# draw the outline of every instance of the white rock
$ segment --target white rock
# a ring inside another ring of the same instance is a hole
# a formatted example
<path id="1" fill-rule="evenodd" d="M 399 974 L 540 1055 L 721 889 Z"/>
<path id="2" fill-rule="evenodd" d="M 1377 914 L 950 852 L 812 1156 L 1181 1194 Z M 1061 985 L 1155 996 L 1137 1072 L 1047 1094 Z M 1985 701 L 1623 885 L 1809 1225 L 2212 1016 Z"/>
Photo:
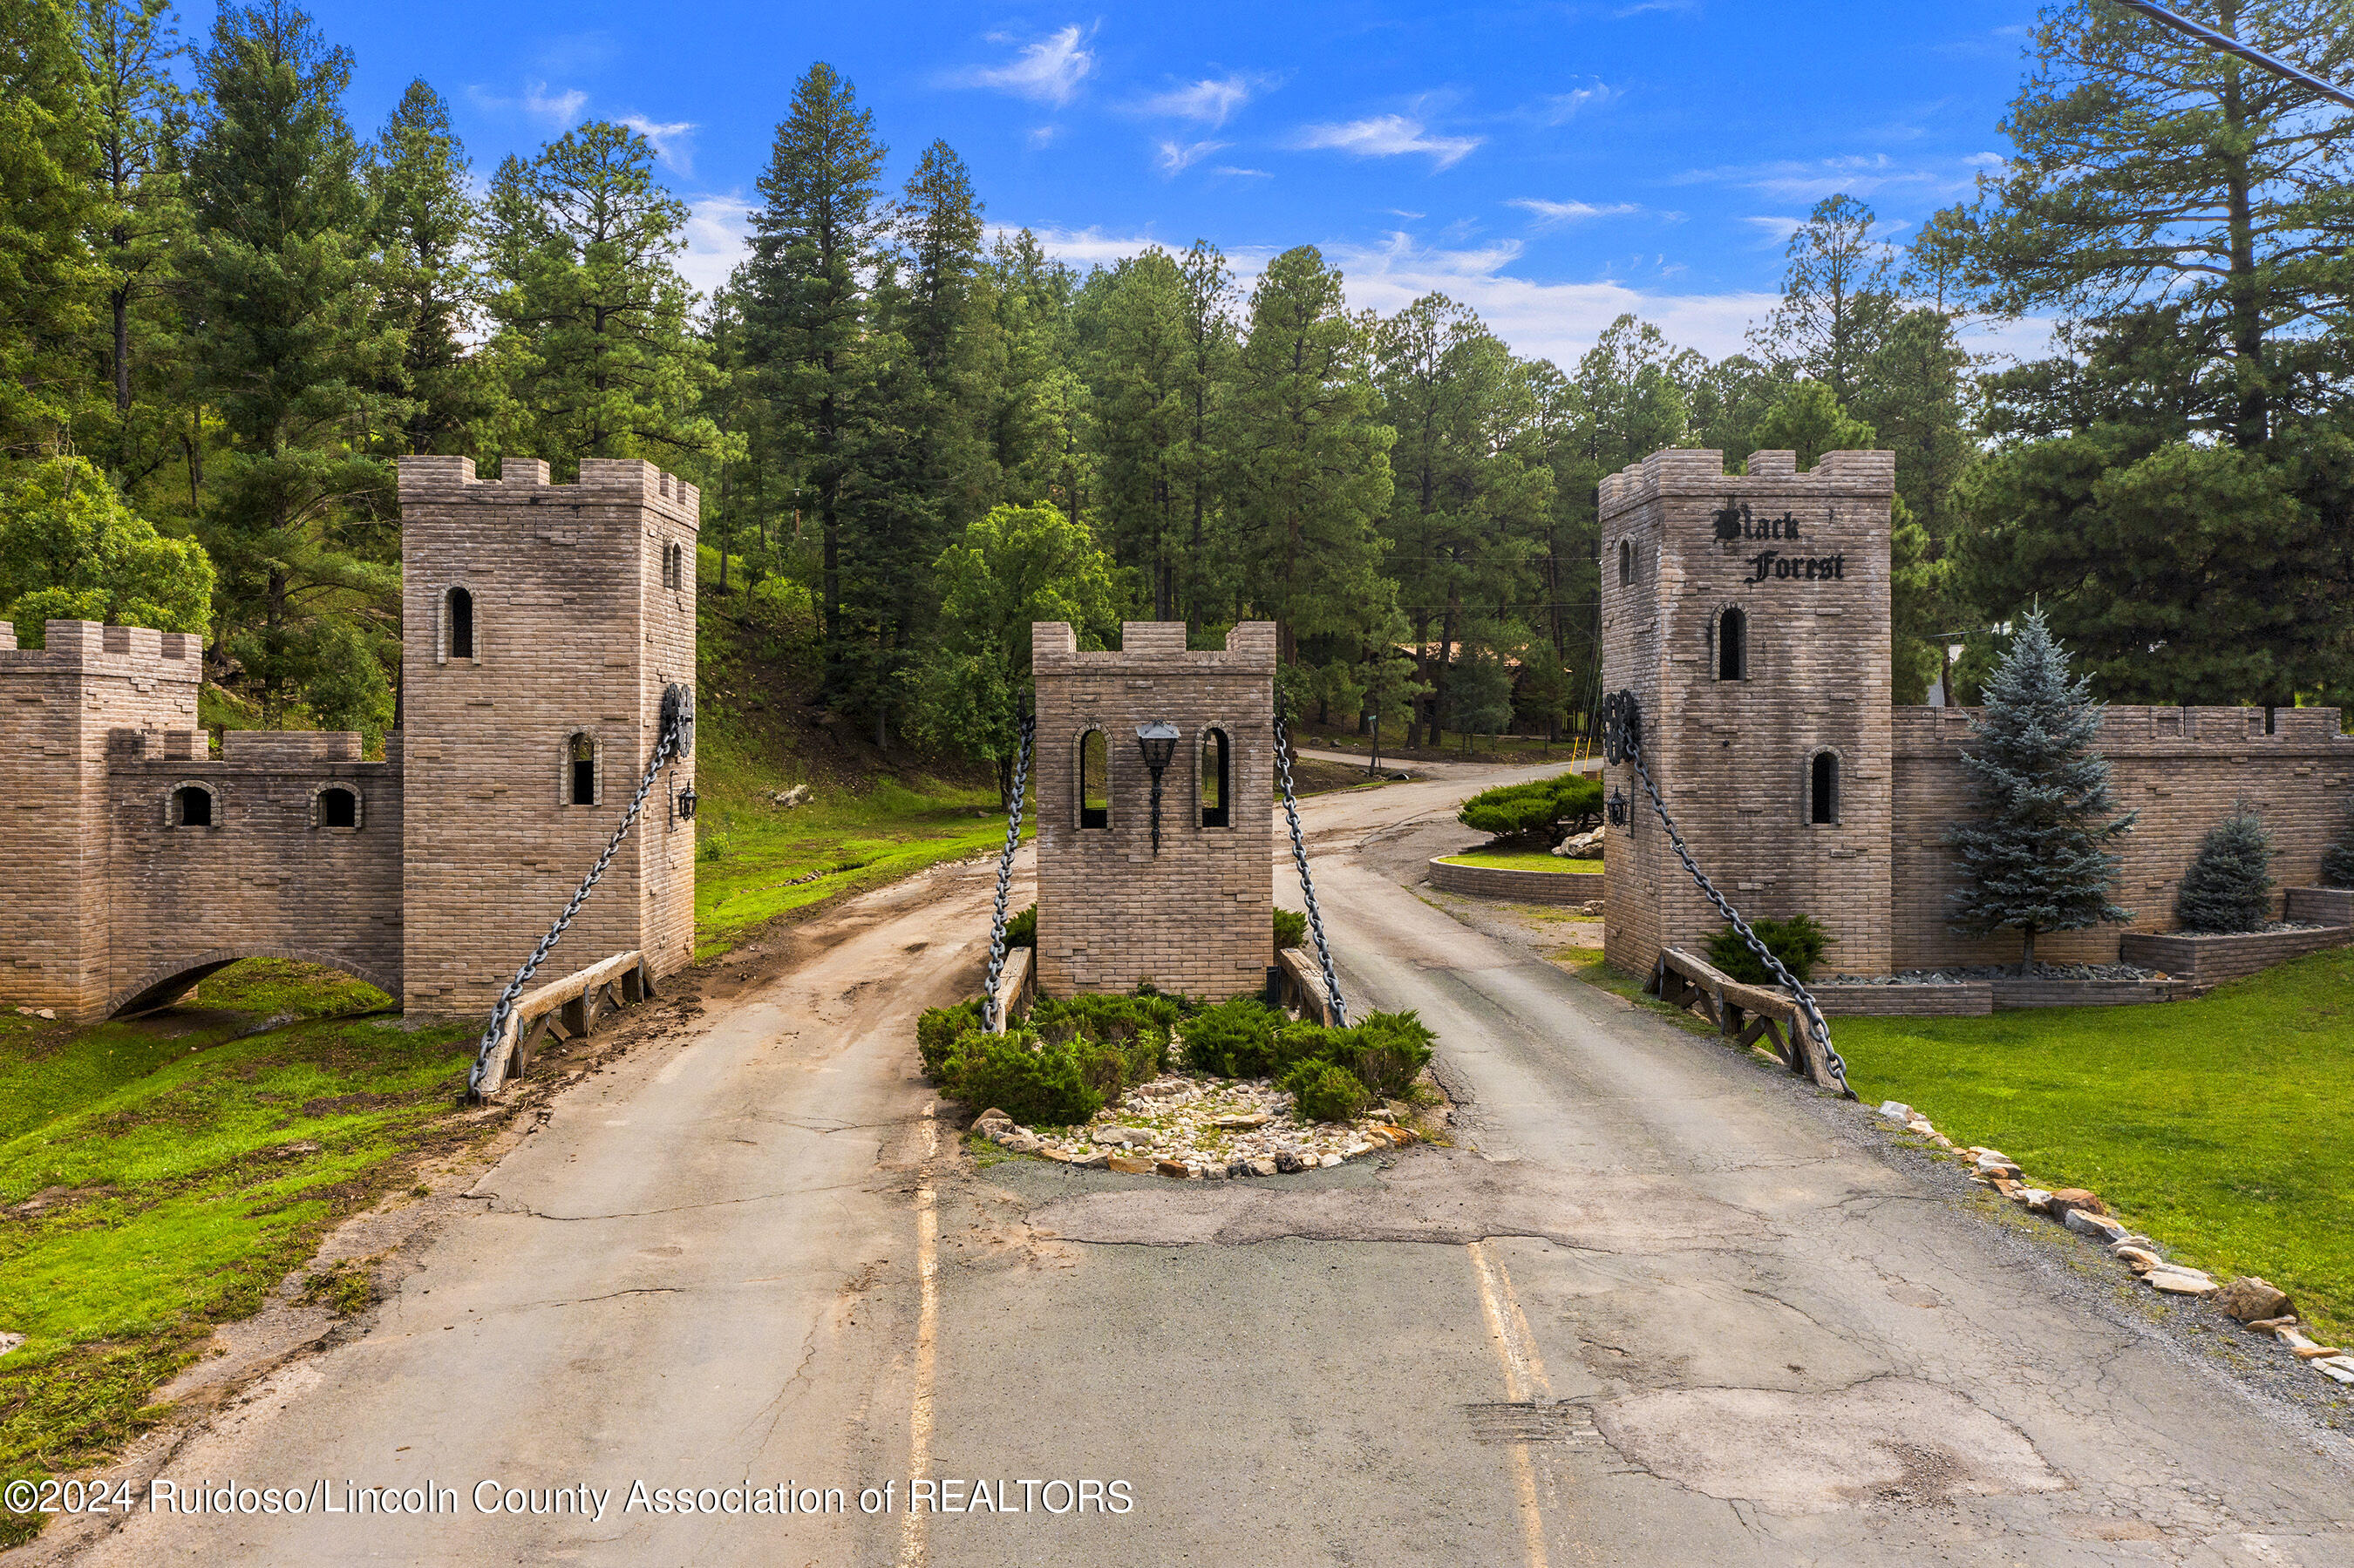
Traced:
<path id="1" fill-rule="evenodd" d="M 2340 1383 L 2354 1384 L 2354 1358 L 2339 1357 L 2313 1361 L 2308 1363 Z"/>
<path id="2" fill-rule="evenodd" d="M 1890 1100 L 1884 1102 L 1879 1107 L 1878 1114 L 1895 1122 L 1907 1123 L 1913 1119 L 1914 1114 L 1911 1107 L 1902 1102 Z"/>
<path id="3" fill-rule="evenodd" d="M 2084 1210 L 2072 1208 L 2067 1211 L 2063 1222 L 2066 1228 L 2095 1239 L 2105 1245 L 2114 1245 L 2127 1234 L 2126 1227 L 2112 1217 L 2093 1214 Z"/>
<path id="4" fill-rule="evenodd" d="M 2164 1266 L 2151 1270 L 2144 1278 L 2155 1288 L 2164 1293 L 2191 1296 L 2202 1296 L 2213 1293 L 2218 1287 L 2215 1282 L 2203 1272 L 2174 1266 Z"/>

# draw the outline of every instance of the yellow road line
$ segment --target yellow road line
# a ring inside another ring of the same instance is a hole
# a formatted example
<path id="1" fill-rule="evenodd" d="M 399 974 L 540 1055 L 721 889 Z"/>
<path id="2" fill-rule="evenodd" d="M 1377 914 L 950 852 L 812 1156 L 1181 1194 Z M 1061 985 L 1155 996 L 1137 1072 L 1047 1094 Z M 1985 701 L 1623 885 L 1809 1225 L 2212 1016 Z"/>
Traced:
<path id="1" fill-rule="evenodd" d="M 925 1107 L 924 1140 L 921 1172 L 916 1198 L 920 1305 L 910 1424 L 909 1496 L 902 1520 L 899 1568 L 919 1568 L 925 1558 L 926 1518 L 914 1508 L 912 1480 L 928 1476 L 934 1415 L 933 1396 L 938 1306 L 937 1277 L 938 1214 L 930 1166 L 938 1150 L 935 1105 Z"/>
<path id="2" fill-rule="evenodd" d="M 1492 1257 L 1482 1241 L 1467 1245 L 1491 1339 L 1503 1367 L 1507 1397 L 1516 1403 L 1552 1393 L 1527 1324 L 1500 1260 Z M 1515 1442 L 1511 1446 L 1515 1487 L 1528 1568 L 1547 1568 L 1543 1517 L 1539 1503 L 1534 1468 L 1526 1442 Z"/>

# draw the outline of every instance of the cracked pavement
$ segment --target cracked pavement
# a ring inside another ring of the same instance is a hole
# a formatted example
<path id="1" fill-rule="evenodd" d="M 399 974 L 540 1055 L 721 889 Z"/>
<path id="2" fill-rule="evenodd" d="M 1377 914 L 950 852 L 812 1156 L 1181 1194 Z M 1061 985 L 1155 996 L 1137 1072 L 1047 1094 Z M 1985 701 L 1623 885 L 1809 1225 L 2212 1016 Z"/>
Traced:
<path id="1" fill-rule="evenodd" d="M 1428 780 L 1307 802 L 1320 891 L 1352 1006 L 1416 1009 L 1438 1033 L 1458 1142 L 1276 1181 L 1192 1185 L 1013 1160 L 978 1170 L 931 1111 L 911 1043 L 916 1012 L 973 990 L 984 955 L 987 868 L 948 869 L 867 896 L 795 935 L 777 973 L 709 987 L 701 1016 L 577 1084 L 430 1238 L 363 1335 L 275 1372 L 179 1446 L 162 1473 L 189 1479 L 613 1488 L 605 1518 L 414 1517 L 135 1518 L 82 1554 L 98 1562 L 1023 1563 L 2346 1564 L 2354 1561 L 2354 1446 L 2195 1351 L 2073 1237 L 2016 1224 L 1893 1140 L 1871 1116 L 1574 980 L 1527 950 L 1461 925 L 1405 886 L 1462 793 L 1525 772 L 1465 767 Z M 934 1517 L 661 1518 L 620 1513 L 628 1486 L 906 1486 L 913 1429 L 940 1478 L 1126 1479 L 1130 1513 L 969 1512 Z"/>

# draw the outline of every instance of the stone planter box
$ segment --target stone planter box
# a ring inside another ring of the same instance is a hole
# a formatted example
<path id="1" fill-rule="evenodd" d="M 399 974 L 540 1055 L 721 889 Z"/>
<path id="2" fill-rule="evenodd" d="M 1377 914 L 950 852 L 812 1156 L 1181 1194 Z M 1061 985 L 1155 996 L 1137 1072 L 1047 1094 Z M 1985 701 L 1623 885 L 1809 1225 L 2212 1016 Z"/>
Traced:
<path id="1" fill-rule="evenodd" d="M 2346 926 L 2354 927 L 2354 890 L 2326 888 L 2293 888 L 2286 890 L 2285 919 L 2334 927 Z"/>
<path id="2" fill-rule="evenodd" d="M 1427 863 L 1427 879 L 1432 886 L 1446 892 L 1526 903 L 1572 906 L 1598 901 L 1603 897 L 1603 877 L 1597 873 L 1548 873 L 1461 865 L 1435 857 Z"/>
<path id="3" fill-rule="evenodd" d="M 2190 997 L 2200 989 L 2184 980 L 2131 980 L 2015 979 L 1997 979 L 1991 982 L 1993 1006 L 1996 1011 L 2051 1007 L 2130 1005 L 2166 1001 Z"/>
<path id="4" fill-rule="evenodd" d="M 1982 980 L 1946 984 L 1911 983 L 1907 984 L 1825 983 L 1809 987 L 1824 1015 L 1829 1016 L 1980 1016 L 1992 1012 L 1994 1005 L 1994 983 Z"/>
<path id="5" fill-rule="evenodd" d="M 2338 925 L 2321 928 L 2239 935 L 2219 935 L 2183 933 L 2124 935 L 2119 945 L 2122 961 L 2165 971 L 2202 990 L 2222 981 L 2250 975 L 2282 962 L 2354 941 L 2354 926 Z M 2299 907 L 2298 894 L 2315 893 L 2314 904 L 2331 897 L 2354 899 L 2354 895 L 2300 889 L 2289 892 L 2292 910 Z"/>

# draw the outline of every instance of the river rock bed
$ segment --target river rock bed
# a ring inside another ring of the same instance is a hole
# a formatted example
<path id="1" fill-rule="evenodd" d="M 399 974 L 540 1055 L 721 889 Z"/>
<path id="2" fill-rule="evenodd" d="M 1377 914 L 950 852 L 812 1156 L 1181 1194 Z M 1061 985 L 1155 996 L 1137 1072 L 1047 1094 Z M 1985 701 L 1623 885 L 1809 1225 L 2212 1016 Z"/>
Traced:
<path id="1" fill-rule="evenodd" d="M 1979 965 L 1901 971 L 1888 974 L 1861 976 L 1842 974 L 1830 977 L 1826 983 L 1872 985 L 1954 984 L 2020 978 L 2016 965 Z M 2029 978 L 2051 980 L 2153 980 L 2171 978 L 2165 972 L 2128 963 L 2037 963 Z"/>
<path id="2" fill-rule="evenodd" d="M 1418 1140 L 1408 1126 L 1409 1107 L 1395 1101 L 1368 1116 L 1348 1123 L 1309 1123 L 1298 1118 L 1291 1096 L 1266 1079 L 1199 1078 L 1168 1073 L 1132 1090 L 1081 1127 L 1035 1129 L 1017 1125 L 1001 1110 L 985 1110 L 972 1129 L 1010 1151 L 1076 1166 L 1207 1181 L 1278 1175 L 1328 1167 Z"/>

